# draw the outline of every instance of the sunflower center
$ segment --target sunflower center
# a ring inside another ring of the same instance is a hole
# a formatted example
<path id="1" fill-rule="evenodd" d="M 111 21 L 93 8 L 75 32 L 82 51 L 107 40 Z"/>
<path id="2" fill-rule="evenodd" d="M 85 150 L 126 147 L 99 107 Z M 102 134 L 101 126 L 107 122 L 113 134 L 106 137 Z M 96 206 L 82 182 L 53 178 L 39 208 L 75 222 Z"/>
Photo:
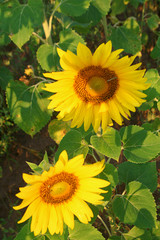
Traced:
<path id="1" fill-rule="evenodd" d="M 73 196 L 79 185 L 79 182 L 78 177 L 77 177 L 73 174 L 65 172 L 61 172 L 61 173 L 55 175 L 51 177 L 42 184 L 40 188 L 40 195 L 43 201 L 47 203 L 56 204 L 58 204 L 68 200 Z"/>
<path id="2" fill-rule="evenodd" d="M 70 185 L 66 182 L 62 182 L 64 181 L 60 182 L 59 182 L 55 184 L 50 188 L 50 192 L 51 196 L 61 196 L 69 192 L 70 190 Z"/>
<path id="3" fill-rule="evenodd" d="M 114 71 L 112 71 L 106 68 L 102 68 L 101 66 L 91 66 L 84 68 L 79 71 L 75 78 L 74 87 L 74 89 L 77 95 L 82 101 L 87 102 L 91 102 L 95 104 L 102 102 L 106 102 L 108 99 L 112 98 L 116 91 L 119 85 L 118 84 L 118 78 Z"/>

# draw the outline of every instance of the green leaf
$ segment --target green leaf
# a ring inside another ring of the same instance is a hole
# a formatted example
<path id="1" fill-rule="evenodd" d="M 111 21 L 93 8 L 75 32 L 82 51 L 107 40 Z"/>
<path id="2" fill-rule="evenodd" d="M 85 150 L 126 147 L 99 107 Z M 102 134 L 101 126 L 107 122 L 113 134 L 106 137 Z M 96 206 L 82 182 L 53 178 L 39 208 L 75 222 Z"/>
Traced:
<path id="1" fill-rule="evenodd" d="M 61 31 L 59 36 L 60 38 L 60 40 L 58 44 L 63 50 L 69 50 L 73 52 L 76 52 L 77 46 L 79 42 L 83 43 L 84 45 L 84 41 L 82 37 L 77 33 L 73 30 L 69 29 L 64 29 L 66 30 Z"/>
<path id="2" fill-rule="evenodd" d="M 88 146 L 87 142 L 83 139 L 81 133 L 75 130 L 71 130 L 65 135 L 60 143 L 57 151 L 55 155 L 55 157 L 56 161 L 57 161 L 60 154 L 63 150 L 66 150 L 68 154 L 69 159 L 80 154 L 83 154 L 85 159 L 89 149 Z"/>
<path id="3" fill-rule="evenodd" d="M 159 119 L 158 117 L 154 119 L 154 121 L 146 123 L 145 122 L 142 126 L 145 130 L 150 131 L 151 131 L 157 135 L 160 136 L 160 117 Z"/>
<path id="4" fill-rule="evenodd" d="M 133 29 L 128 29 L 128 28 L 124 26 L 119 26 L 121 27 L 113 28 L 112 26 L 112 32 L 110 38 L 112 42 L 114 48 L 116 49 L 123 48 L 126 53 L 130 53 L 134 55 L 135 54 L 140 51 L 141 51 L 142 46 L 141 43 L 141 38 L 139 33 Z"/>
<path id="5" fill-rule="evenodd" d="M 125 5 L 123 0 L 119 0 L 117 1 L 112 1 L 111 10 L 112 10 L 111 14 L 115 16 L 116 15 L 120 14 L 124 12 L 126 8 L 126 5 Z"/>
<path id="6" fill-rule="evenodd" d="M 107 164 L 106 162 L 105 168 L 101 174 L 102 178 L 109 181 L 111 184 L 112 188 L 115 188 L 117 185 L 119 181 L 118 175 L 118 171 L 117 171 L 116 167 L 115 167 L 111 164 Z"/>
<path id="7" fill-rule="evenodd" d="M 123 144 L 123 148 L 124 150 L 123 152 L 128 161 L 130 161 L 136 163 L 143 163 L 148 161 L 155 157 L 160 151 L 160 137 L 159 137 L 154 134 L 150 132 L 148 132 L 141 127 L 134 125 L 136 126 L 131 126 L 133 125 L 121 128 L 120 133 Z"/>
<path id="8" fill-rule="evenodd" d="M 47 108 L 49 101 L 47 98 L 48 97 L 48 93 L 42 89 L 43 84 L 39 84 L 38 88 L 36 85 L 31 87 L 26 86 L 22 83 L 15 81 L 10 81 L 10 83 L 8 84 L 6 92 L 7 96 L 7 101 L 12 118 L 15 123 L 24 131 L 32 136 L 33 136 L 45 126 L 50 119 L 51 117 L 52 111 L 47 109 Z"/>
<path id="9" fill-rule="evenodd" d="M 31 9 L 28 5 L 22 5 L 14 9 L 13 14 L 10 25 L 11 31 L 10 37 L 15 44 L 20 48 L 29 40 L 31 35 L 33 31 L 33 27 L 34 15 Z"/>
<path id="10" fill-rule="evenodd" d="M 131 17 L 127 18 L 127 19 L 124 23 L 123 25 L 128 29 L 129 29 L 137 33 L 138 35 L 140 32 L 140 27 L 138 23 L 139 22 L 137 22 L 135 17 Z"/>
<path id="11" fill-rule="evenodd" d="M 147 77 L 147 83 L 150 83 L 151 84 L 150 88 L 144 91 L 147 95 L 147 101 L 150 101 L 154 99 L 154 98 L 159 96 L 160 92 L 160 77 L 157 69 L 150 69 L 146 72 L 145 77 L 146 79 Z"/>
<path id="12" fill-rule="evenodd" d="M 91 137 L 91 143 L 96 150 L 105 155 L 108 157 L 112 158 L 118 161 L 121 150 L 121 143 L 120 136 L 118 131 L 112 128 L 108 127 L 108 128 L 105 133 L 101 136 L 99 136 L 95 135 Z"/>
<path id="13" fill-rule="evenodd" d="M 69 239 L 72 240 L 90 240 L 88 239 L 95 240 L 104 240 L 104 238 L 100 232 L 90 224 L 84 224 L 77 221 L 75 221 L 75 226 L 73 230 L 72 231 L 69 227 Z"/>
<path id="14" fill-rule="evenodd" d="M 125 240 L 137 240 L 135 239 L 140 240 L 152 240 L 151 234 L 148 230 L 142 229 L 135 227 L 134 227 L 127 233 L 123 233 L 123 236 Z"/>
<path id="15" fill-rule="evenodd" d="M 158 37 L 158 39 L 156 43 L 156 45 L 152 51 L 151 54 L 150 54 L 153 59 L 160 59 L 160 37 Z"/>
<path id="16" fill-rule="evenodd" d="M 111 2 L 111 0 L 106 0 L 108 1 L 104 0 L 92 0 L 92 4 L 97 8 L 102 15 L 107 15 L 108 11 L 109 13 Z"/>
<path id="17" fill-rule="evenodd" d="M 0 47 L 4 45 L 8 45 L 11 41 L 11 40 L 8 36 L 8 34 L 4 33 L 0 33 Z"/>
<path id="18" fill-rule="evenodd" d="M 51 72 L 56 70 L 56 67 L 59 63 L 59 59 L 56 49 L 55 44 L 54 46 L 47 44 L 43 44 L 38 48 L 37 53 L 37 59 L 42 68 L 43 69 L 47 71 Z"/>
<path id="19" fill-rule="evenodd" d="M 138 181 L 145 185 L 147 187 L 153 192 L 156 190 L 157 186 L 157 175 L 156 166 L 156 162 L 150 162 L 142 164 L 136 164 L 129 162 L 125 162 L 121 164 L 120 164 L 118 168 L 118 173 L 120 182 L 123 183 L 127 184 L 132 181 Z"/>
<path id="20" fill-rule="evenodd" d="M 126 195 L 116 195 L 113 201 L 113 210 L 115 214 L 123 223 L 128 224 L 134 225 L 140 228 L 151 228 L 155 226 L 156 218 L 156 207 L 154 199 L 151 193 L 147 187 L 141 183 L 139 182 L 133 181 L 128 184 L 126 191 Z"/>
<path id="21" fill-rule="evenodd" d="M 9 82 L 9 81 L 13 80 L 13 77 L 11 73 L 8 68 L 7 68 L 3 66 L 4 67 L 0 67 L 0 87 L 4 90 L 5 90 Z"/>
<path id="22" fill-rule="evenodd" d="M 15 240 L 23 240 L 21 239 L 26 240 L 45 240 L 45 236 L 34 236 L 33 232 L 30 232 L 30 227 L 28 223 L 26 224 L 25 224 L 17 235 L 14 239 Z"/>
<path id="23" fill-rule="evenodd" d="M 75 0 L 62 0 L 62 3 L 60 7 L 61 11 L 65 14 L 71 16 L 79 16 L 83 14 L 89 7 L 90 3 L 91 0 L 83 0 L 79 1 Z"/>
<path id="24" fill-rule="evenodd" d="M 7 1 L 3 2 L 5 3 L 1 3 L 0 12 L 0 28 L 2 32 L 9 33 L 10 24 L 12 21 L 12 17 L 15 10 L 16 9 L 20 6 L 19 1 L 17 0 L 11 0 Z"/>
<path id="25" fill-rule="evenodd" d="M 92 1 L 89 7 L 86 12 L 82 15 L 78 17 L 75 18 L 76 20 L 77 21 L 84 24 L 89 24 L 89 28 L 90 27 L 95 25 L 101 20 L 102 16 L 101 14 L 95 6 L 93 6 Z"/>
<path id="26" fill-rule="evenodd" d="M 147 23 L 150 29 L 153 30 L 157 28 L 159 24 L 160 20 L 159 16 L 156 14 L 151 14 L 151 16 L 147 19 Z"/>
<path id="27" fill-rule="evenodd" d="M 38 26 L 44 21 L 44 5 L 42 0 L 28 0 L 28 5 L 31 9 L 34 15 L 34 23 L 37 27 Z"/>
<path id="28" fill-rule="evenodd" d="M 37 164 L 30 162 L 26 161 L 26 162 L 32 170 L 34 172 L 37 174 L 42 174 L 44 170 L 45 171 L 48 171 L 50 169 L 51 165 L 49 162 L 47 153 L 46 151 L 43 159 L 38 166 Z"/>
<path id="29" fill-rule="evenodd" d="M 68 123 L 61 120 L 54 119 L 49 123 L 48 127 L 48 131 L 51 138 L 58 144 L 59 144 L 62 139 L 65 135 L 70 129 L 69 125 L 67 124 Z"/>
<path id="30" fill-rule="evenodd" d="M 156 227 L 151 230 L 152 240 L 159 240 L 160 238 L 160 223 L 158 220 L 156 223 Z"/>

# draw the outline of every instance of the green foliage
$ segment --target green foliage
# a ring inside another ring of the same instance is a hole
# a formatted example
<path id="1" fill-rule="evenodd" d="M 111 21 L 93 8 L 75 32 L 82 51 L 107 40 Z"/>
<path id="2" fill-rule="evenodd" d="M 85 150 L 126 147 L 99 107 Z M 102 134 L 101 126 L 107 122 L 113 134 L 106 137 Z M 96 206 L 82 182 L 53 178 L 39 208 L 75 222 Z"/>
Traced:
<path id="1" fill-rule="evenodd" d="M 58 59 L 59 59 L 56 51 L 56 47 L 54 44 L 54 46 L 47 44 L 43 44 L 38 48 L 37 53 L 37 59 L 42 68 L 43 69 L 47 71 L 53 72 L 52 71 L 56 70 L 56 67 L 58 63 Z"/>
<path id="2" fill-rule="evenodd" d="M 55 157 L 56 161 L 57 161 L 60 154 L 63 150 L 66 150 L 68 154 L 69 158 L 71 158 L 77 155 L 82 154 L 83 154 L 84 158 L 85 158 L 89 150 L 88 145 L 85 139 L 81 137 L 83 136 L 82 135 L 79 131 L 73 130 L 71 130 L 65 135 L 60 143 L 57 151 L 55 155 Z"/>
<path id="3" fill-rule="evenodd" d="M 36 85 L 32 87 L 28 87 L 25 85 L 21 83 L 14 81 L 10 81 L 9 85 L 8 85 L 6 93 L 7 93 L 7 101 L 12 118 L 17 125 L 24 131 L 32 136 L 34 136 L 50 119 L 52 113 L 47 108 L 48 101 L 46 91 L 42 90 L 42 84 Z"/>
<path id="4" fill-rule="evenodd" d="M 88 224 L 84 224 L 80 223 L 77 221 L 75 221 L 75 228 L 73 230 L 69 229 L 69 239 L 72 240 L 86 240 L 90 239 L 95 240 L 104 240 L 104 238 L 100 232 L 95 229 L 92 225 Z"/>
<path id="5" fill-rule="evenodd" d="M 91 0 L 83 0 L 79 1 L 75 0 L 62 0 L 62 4 L 60 6 L 61 11 L 67 15 L 72 16 L 79 16 L 83 14 L 87 9 L 89 6 Z"/>
<path id="6" fill-rule="evenodd" d="M 7 68 L 3 66 L 4 67 L 0 67 L 0 87 L 4 90 L 5 90 L 9 82 L 9 81 L 13 80 L 13 77 L 11 73 L 8 69 L 9 68 Z"/>
<path id="7" fill-rule="evenodd" d="M 93 135 L 91 138 L 91 143 L 94 147 L 95 149 L 101 153 L 118 161 L 121 150 L 121 142 L 119 132 L 112 128 L 108 128 L 105 133 L 101 136 L 100 136 Z"/>
<path id="8" fill-rule="evenodd" d="M 159 153 L 160 145 L 160 137 L 157 136 L 150 132 L 148 132 L 142 128 L 138 126 L 127 126 L 129 127 L 125 127 L 121 128 L 120 133 L 122 139 L 123 145 L 123 152 L 128 161 L 130 161 L 136 163 L 144 163 L 150 160 L 155 157 Z"/>
<path id="9" fill-rule="evenodd" d="M 132 181 L 138 181 L 142 183 L 152 191 L 150 192 L 154 192 L 156 190 L 157 186 L 157 179 L 156 166 L 156 162 L 150 162 L 142 164 L 137 164 L 129 162 L 125 162 L 121 164 L 120 163 L 118 170 L 119 179 L 122 184 L 123 182 L 126 184 L 127 184 Z"/>
<path id="10" fill-rule="evenodd" d="M 156 205 L 152 194 L 153 192 L 157 202 L 159 201 L 157 195 L 157 177 L 156 158 L 160 151 L 160 121 L 159 117 L 160 105 L 160 79 L 159 75 L 160 69 L 159 65 L 160 57 L 160 38 L 158 26 L 160 22 L 158 5 L 160 1 L 134 0 L 120 0 L 116 1 L 106 0 L 16 0 L 0 0 L 0 52 L 1 56 L 0 79 L 0 156 L 8 155 L 9 147 L 14 139 L 13 135 L 17 130 L 14 123 L 23 131 L 33 137 L 37 133 L 48 123 L 48 133 L 55 143 L 54 147 L 59 146 L 54 158 L 56 162 L 62 150 L 66 150 L 70 158 L 82 153 L 85 159 L 88 153 L 87 161 L 92 162 L 107 158 L 103 172 L 98 177 L 109 181 L 111 184 L 104 189 L 109 192 L 103 193 L 104 201 L 101 206 L 91 206 L 94 216 L 90 224 L 83 224 L 75 219 L 75 228 L 72 230 L 65 226 L 62 235 L 58 234 L 50 235 L 49 231 L 44 235 L 35 236 L 31 233 L 29 224 L 24 225 L 14 239 L 19 240 L 29 240 L 33 239 L 42 240 L 86 240 L 90 239 L 97 240 L 111 239 L 116 240 L 158 240 L 160 236 L 160 224 L 156 220 Z M 111 39 L 114 50 L 120 48 L 124 49 L 123 56 L 127 53 L 132 55 L 137 54 L 136 62 L 143 62 L 143 68 L 147 69 L 145 76 L 151 85 L 149 89 L 144 91 L 147 95 L 146 102 L 141 106 L 133 117 L 133 122 L 138 125 L 131 126 L 129 120 L 120 130 L 115 124 L 116 129 L 109 127 L 105 133 L 96 135 L 91 127 L 86 133 L 83 126 L 77 129 L 70 130 L 70 122 L 63 122 L 55 119 L 50 122 L 52 111 L 47 109 L 50 94 L 43 90 L 45 79 L 41 77 L 44 71 L 50 72 L 60 70 L 59 58 L 57 51 L 57 46 L 65 51 L 69 50 L 75 53 L 79 42 L 88 45 L 93 52 L 99 44 Z M 41 174 L 44 170 L 48 171 L 51 165 L 46 152 L 43 159 L 39 164 L 26 162 L 36 174 Z M 101 209 L 102 221 L 95 219 Z M 27 74 L 27 65 L 31 65 L 32 73 Z M 11 239 L 8 231 L 2 240 Z M 0 167 L 0 177 L 3 177 L 2 167 Z M 122 194 L 122 189 L 125 185 L 126 189 Z M 153 117 L 146 117 L 153 112 Z M 105 233 L 111 230 L 111 234 Z M 41 82 L 37 82 L 40 78 Z M 92 223 L 97 229 L 91 225 Z"/>
<path id="11" fill-rule="evenodd" d="M 126 194 L 122 195 L 116 195 L 113 201 L 113 210 L 117 217 L 124 223 L 130 224 L 140 228 L 151 228 L 155 226 L 156 218 L 156 210 L 154 198 L 149 190 L 146 186 L 139 182 L 133 181 L 128 184 L 126 190 Z"/>

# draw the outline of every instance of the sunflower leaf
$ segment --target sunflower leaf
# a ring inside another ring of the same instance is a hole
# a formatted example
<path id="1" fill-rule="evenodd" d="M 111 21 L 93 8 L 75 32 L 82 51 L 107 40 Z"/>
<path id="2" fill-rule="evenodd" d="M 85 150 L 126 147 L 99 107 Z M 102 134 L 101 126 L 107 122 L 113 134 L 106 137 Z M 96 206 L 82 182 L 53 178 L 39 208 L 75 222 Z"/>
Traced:
<path id="1" fill-rule="evenodd" d="M 72 231 L 69 227 L 69 239 L 72 240 L 88 240 L 90 239 L 95 240 L 99 239 L 97 240 L 104 240 L 104 238 L 100 232 L 90 224 L 84 224 L 77 221 L 75 221 L 75 226 L 73 230 Z"/>
<path id="2" fill-rule="evenodd" d="M 156 207 L 154 199 L 151 193 L 147 187 L 141 183 L 136 181 L 133 181 L 128 184 L 125 195 L 116 195 L 113 201 L 113 210 L 115 214 L 123 223 L 130 224 L 134 225 L 140 228 L 151 228 L 155 226 L 156 218 Z"/>
<path id="3" fill-rule="evenodd" d="M 147 77 L 147 83 L 150 83 L 151 84 L 150 88 L 145 91 L 145 92 L 147 95 L 147 101 L 150 101 L 154 99 L 154 98 L 159 96 L 160 94 L 160 77 L 157 69 L 150 69 L 146 72 L 145 77 L 146 79 Z"/>
<path id="4" fill-rule="evenodd" d="M 24 84 L 16 81 L 10 81 L 7 87 L 6 93 L 7 97 L 7 101 L 12 118 L 15 123 L 24 131 L 32 136 L 33 136 L 45 126 L 50 119 L 52 114 L 51 110 L 48 110 L 47 107 L 49 100 L 47 99 L 48 95 L 47 91 L 42 90 L 43 84 L 39 84 L 39 86 L 34 86 L 30 88 Z"/>
<path id="5" fill-rule="evenodd" d="M 59 47 L 63 49 L 64 50 L 69 50 L 73 52 L 75 52 L 78 44 L 80 42 L 84 44 L 84 41 L 82 37 L 77 33 L 73 30 L 69 29 L 64 29 L 66 30 L 61 31 L 59 35 L 60 39 L 59 44 L 58 42 Z"/>
<path id="6" fill-rule="evenodd" d="M 29 6 L 25 4 L 26 5 L 21 5 L 14 10 L 11 23 L 10 26 L 11 30 L 11 34 L 10 37 L 15 44 L 20 48 L 28 41 L 33 31 L 34 14 L 33 13 Z"/>
<path id="7" fill-rule="evenodd" d="M 105 133 L 101 136 L 93 135 L 90 140 L 91 142 L 91 143 L 96 150 L 105 155 L 108 157 L 112 158 L 118 161 L 121 150 L 121 143 L 120 136 L 118 131 L 112 128 L 108 127 Z"/>
<path id="8" fill-rule="evenodd" d="M 91 0 L 83 0 L 79 1 L 75 0 L 64 0 L 60 1 L 62 2 L 60 6 L 61 11 L 65 14 L 71 16 L 79 16 L 83 14 L 88 8 L 90 4 Z"/>
<path id="9" fill-rule="evenodd" d="M 151 236 L 151 232 L 150 234 L 149 230 L 137 228 L 138 227 L 133 227 L 128 233 L 124 233 L 123 236 L 125 240 L 136 240 L 134 239 L 147 240 L 145 239 L 149 240 L 152 240 L 153 238 Z"/>
<path id="10" fill-rule="evenodd" d="M 127 184 L 132 181 L 138 181 L 142 183 L 146 186 L 153 192 L 156 190 L 157 186 L 157 179 L 156 166 L 156 162 L 149 162 L 142 164 L 137 164 L 129 162 L 125 162 L 121 164 L 120 164 L 118 168 L 118 173 L 120 182 L 123 183 Z M 147 177 L 150 176 L 149 178 Z"/>
<path id="11" fill-rule="evenodd" d="M 55 45 L 54 46 L 47 44 L 42 44 L 38 49 L 36 55 L 37 55 L 37 59 L 42 68 L 43 69 L 47 71 L 51 72 L 56 70 L 56 67 L 58 64 L 59 57 L 58 56 Z"/>
<path id="12" fill-rule="evenodd" d="M 64 136 L 60 143 L 57 151 L 55 155 L 55 160 L 57 161 L 60 154 L 63 150 L 66 150 L 68 154 L 69 159 L 80 154 L 83 154 L 85 159 L 85 157 L 89 150 L 87 142 L 82 138 L 82 134 L 79 132 L 75 130 L 71 130 Z"/>
<path id="13" fill-rule="evenodd" d="M 92 4 L 97 8 L 102 15 L 107 15 L 108 12 L 110 8 L 111 2 L 111 0 L 105 1 L 107 0 L 92 0 Z"/>
<path id="14" fill-rule="evenodd" d="M 142 46 L 141 43 L 140 33 L 136 31 L 138 30 L 136 29 L 128 28 L 128 24 L 127 26 L 122 26 L 115 28 L 112 27 L 112 32 L 110 38 L 110 39 L 112 42 L 114 48 L 116 49 L 123 48 L 126 53 L 130 53 L 134 55 L 135 54 L 140 51 L 141 51 Z"/>
<path id="15" fill-rule="evenodd" d="M 123 144 L 123 152 L 128 161 L 130 161 L 136 163 L 144 163 L 149 161 L 153 158 L 160 152 L 160 137 L 149 131 L 144 130 L 143 128 L 135 125 L 136 126 L 132 125 L 125 127 L 121 128 L 120 133 Z"/>

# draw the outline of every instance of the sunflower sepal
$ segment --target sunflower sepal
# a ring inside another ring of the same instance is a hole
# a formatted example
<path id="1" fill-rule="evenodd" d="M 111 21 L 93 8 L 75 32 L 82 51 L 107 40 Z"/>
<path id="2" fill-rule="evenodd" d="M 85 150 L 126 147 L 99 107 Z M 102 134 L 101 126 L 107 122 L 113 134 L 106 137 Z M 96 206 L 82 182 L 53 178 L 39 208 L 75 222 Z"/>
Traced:
<path id="1" fill-rule="evenodd" d="M 45 152 L 43 159 L 39 164 L 38 166 L 37 164 L 30 162 L 26 161 L 26 162 L 31 169 L 35 174 L 40 174 L 44 171 L 48 171 L 52 165 L 49 163 L 47 152 Z"/>

